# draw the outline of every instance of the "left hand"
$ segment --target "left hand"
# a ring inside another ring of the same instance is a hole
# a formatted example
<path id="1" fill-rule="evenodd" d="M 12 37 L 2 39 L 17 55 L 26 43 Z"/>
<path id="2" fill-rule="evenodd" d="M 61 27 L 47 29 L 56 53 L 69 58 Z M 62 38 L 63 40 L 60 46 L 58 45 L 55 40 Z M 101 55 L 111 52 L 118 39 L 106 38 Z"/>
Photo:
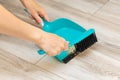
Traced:
<path id="1" fill-rule="evenodd" d="M 35 20 L 37 24 L 40 24 L 42 21 L 40 17 L 42 17 L 46 20 L 49 21 L 49 19 L 45 11 L 45 9 L 34 0 L 21 0 L 21 1 L 31 15 L 34 20 Z"/>

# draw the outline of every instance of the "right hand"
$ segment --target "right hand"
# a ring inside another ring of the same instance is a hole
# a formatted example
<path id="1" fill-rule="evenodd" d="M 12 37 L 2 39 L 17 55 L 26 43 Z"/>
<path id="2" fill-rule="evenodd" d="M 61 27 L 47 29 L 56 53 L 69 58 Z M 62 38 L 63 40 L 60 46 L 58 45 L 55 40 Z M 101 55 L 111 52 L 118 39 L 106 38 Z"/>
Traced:
<path id="1" fill-rule="evenodd" d="M 44 32 L 41 36 L 40 40 L 39 38 L 37 45 L 38 44 L 40 48 L 41 48 L 50 56 L 54 56 L 60 53 L 61 51 L 69 49 L 68 48 L 68 42 L 64 40 L 64 39 L 60 37 L 55 34 L 51 34 L 51 33 Z"/>

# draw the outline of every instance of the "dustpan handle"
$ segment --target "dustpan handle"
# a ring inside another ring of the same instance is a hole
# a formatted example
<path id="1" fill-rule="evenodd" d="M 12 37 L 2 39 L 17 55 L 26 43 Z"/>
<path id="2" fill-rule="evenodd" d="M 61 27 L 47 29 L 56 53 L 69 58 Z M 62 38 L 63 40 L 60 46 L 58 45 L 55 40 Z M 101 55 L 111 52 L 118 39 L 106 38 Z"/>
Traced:
<path id="1" fill-rule="evenodd" d="M 37 52 L 41 55 L 45 54 L 46 52 L 43 50 L 38 50 Z"/>
<path id="2" fill-rule="evenodd" d="M 46 30 L 47 27 L 45 26 L 49 26 L 47 25 L 51 22 L 49 22 L 42 17 L 41 18 L 42 22 L 38 25 L 42 26 L 42 29 L 45 30 Z M 27 14 L 31 16 L 26 8 L 23 10 L 27 13 L 29 13 Z"/>

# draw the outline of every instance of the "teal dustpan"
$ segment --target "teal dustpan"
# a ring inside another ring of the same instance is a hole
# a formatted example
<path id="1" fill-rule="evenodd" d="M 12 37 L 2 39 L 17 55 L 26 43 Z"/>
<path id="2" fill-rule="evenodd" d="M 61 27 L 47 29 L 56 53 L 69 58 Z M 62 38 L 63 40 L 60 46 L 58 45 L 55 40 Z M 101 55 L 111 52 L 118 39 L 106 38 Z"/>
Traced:
<path id="1" fill-rule="evenodd" d="M 70 20 L 65 18 L 61 18 L 59 19 L 58 19 L 52 22 L 47 22 L 47 21 L 43 19 L 43 21 L 44 25 L 42 29 L 47 32 L 54 33 L 52 34 L 56 34 L 61 37 L 62 37 L 66 40 L 69 41 L 69 50 L 67 51 L 63 51 L 58 55 L 54 56 L 60 61 L 66 63 L 74 57 L 80 52 L 84 51 L 86 49 L 90 46 L 97 41 L 95 34 L 95 33 L 94 29 L 85 30 L 84 28 Z M 42 50 L 39 50 L 38 52 L 39 54 L 43 54 L 46 53 Z"/>
<path id="2" fill-rule="evenodd" d="M 81 52 L 85 50 L 95 43 L 96 41 L 97 43 L 97 39 L 95 34 L 95 30 L 93 29 L 91 29 L 87 30 L 83 28 L 83 27 L 68 19 L 64 18 L 59 18 L 61 19 L 58 19 L 52 22 L 47 22 L 44 18 L 43 21 L 44 24 L 42 29 L 47 32 L 54 33 L 52 34 L 56 34 L 61 37 L 62 37 L 67 41 L 69 41 L 69 50 L 67 51 L 63 51 L 58 55 L 54 56 L 61 62 L 67 63 L 69 61 Z M 42 50 L 39 50 L 38 52 L 40 55 L 46 53 Z"/>

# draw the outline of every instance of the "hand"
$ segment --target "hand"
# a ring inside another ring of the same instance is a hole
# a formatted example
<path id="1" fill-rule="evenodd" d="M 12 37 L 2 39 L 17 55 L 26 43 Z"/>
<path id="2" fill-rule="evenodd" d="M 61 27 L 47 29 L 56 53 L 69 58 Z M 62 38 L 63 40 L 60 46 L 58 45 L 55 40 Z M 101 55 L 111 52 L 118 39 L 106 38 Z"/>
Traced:
<path id="1" fill-rule="evenodd" d="M 41 49 L 42 48 L 48 55 L 53 56 L 54 56 L 60 53 L 61 51 L 69 49 L 68 48 L 68 42 L 67 42 L 62 38 L 61 38 L 58 36 L 57 35 L 45 32 L 40 36 L 42 36 L 38 41 L 37 39 L 38 42 L 37 43 Z"/>
<path id="2" fill-rule="evenodd" d="M 21 1 L 31 15 L 34 20 L 35 20 L 37 24 L 40 24 L 42 21 L 40 17 L 40 16 L 47 20 L 48 22 L 49 20 L 49 19 L 43 7 L 38 4 L 35 0 L 21 0 Z"/>

